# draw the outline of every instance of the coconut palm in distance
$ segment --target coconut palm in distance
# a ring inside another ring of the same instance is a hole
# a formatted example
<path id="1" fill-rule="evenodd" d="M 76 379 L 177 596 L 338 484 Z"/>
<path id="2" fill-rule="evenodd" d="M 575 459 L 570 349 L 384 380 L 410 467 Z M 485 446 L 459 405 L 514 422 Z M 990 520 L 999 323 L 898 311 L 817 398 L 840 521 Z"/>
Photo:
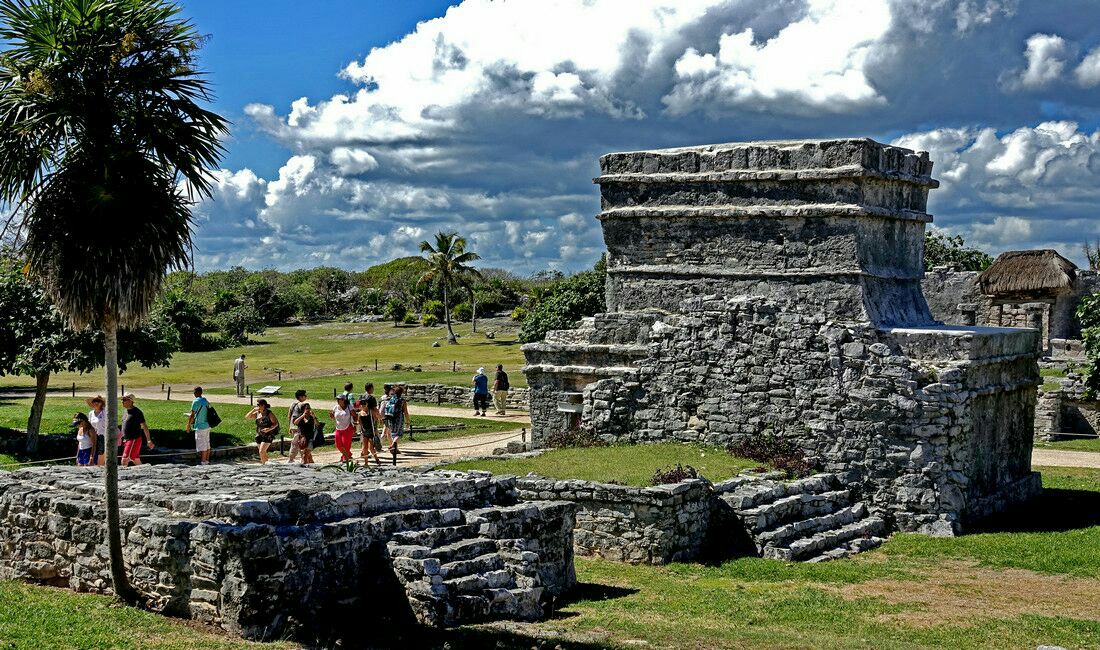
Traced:
<path id="1" fill-rule="evenodd" d="M 465 279 L 471 276 L 480 276 L 479 272 L 467 264 L 481 258 L 477 253 L 466 251 L 467 241 L 455 232 L 438 232 L 435 236 L 435 245 L 423 240 L 419 246 L 420 251 L 426 253 L 430 268 L 419 278 L 419 283 L 438 282 L 443 292 L 444 318 L 448 332 L 448 343 L 458 343 L 452 327 L 450 312 L 450 292 L 463 284 Z"/>
<path id="2" fill-rule="evenodd" d="M 212 170 L 223 152 L 219 139 L 226 131 L 226 120 L 198 105 L 209 100 L 208 85 L 196 67 L 195 54 L 203 40 L 175 5 L 161 0 L 0 0 L 0 37 L 10 46 L 0 57 L 0 199 L 16 207 L 13 219 L 19 226 L 28 271 L 41 283 L 73 327 L 96 326 L 104 331 L 106 396 L 117 396 L 117 332 L 120 326 L 134 326 L 146 315 L 168 270 L 190 265 L 190 206 L 196 197 L 210 195 Z M 106 479 L 108 537 L 113 587 L 118 597 L 134 603 L 138 597 L 127 579 L 122 556 L 117 483 L 117 402 L 111 397 L 107 404 Z"/>

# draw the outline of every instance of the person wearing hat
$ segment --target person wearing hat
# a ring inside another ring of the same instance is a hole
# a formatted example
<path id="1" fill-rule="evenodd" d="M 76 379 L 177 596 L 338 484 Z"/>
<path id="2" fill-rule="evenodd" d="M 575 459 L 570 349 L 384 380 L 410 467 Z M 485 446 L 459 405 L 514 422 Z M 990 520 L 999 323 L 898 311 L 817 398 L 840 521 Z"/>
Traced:
<path id="1" fill-rule="evenodd" d="M 150 431 L 143 413 L 134 403 L 135 397 L 132 393 L 122 396 L 122 404 L 125 409 L 122 420 L 121 429 L 124 445 L 121 461 L 122 467 L 128 464 L 141 465 L 140 457 L 143 439 L 150 450 L 154 448 Z"/>
<path id="2" fill-rule="evenodd" d="M 105 445 L 107 429 L 107 418 L 105 410 L 105 400 L 101 395 L 86 399 L 86 404 L 91 408 L 86 416 L 96 432 L 96 449 L 94 453 L 94 463 L 101 466 L 105 464 Z"/>
<path id="3" fill-rule="evenodd" d="M 481 366 L 473 378 L 473 395 L 475 415 L 486 416 L 489 402 L 488 378 L 485 374 L 485 369 Z"/>

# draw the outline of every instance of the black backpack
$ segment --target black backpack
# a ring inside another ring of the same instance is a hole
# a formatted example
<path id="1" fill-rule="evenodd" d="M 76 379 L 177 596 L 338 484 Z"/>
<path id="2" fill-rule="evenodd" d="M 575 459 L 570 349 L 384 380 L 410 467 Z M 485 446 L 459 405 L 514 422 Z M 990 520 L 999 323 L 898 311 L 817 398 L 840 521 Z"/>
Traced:
<path id="1" fill-rule="evenodd" d="M 222 420 L 216 410 L 208 401 L 206 406 L 207 414 L 207 423 L 211 429 L 221 424 Z"/>
<path id="2" fill-rule="evenodd" d="M 314 448 L 320 447 L 326 445 L 327 443 L 324 436 L 325 421 L 316 420 L 315 427 L 313 445 Z"/>

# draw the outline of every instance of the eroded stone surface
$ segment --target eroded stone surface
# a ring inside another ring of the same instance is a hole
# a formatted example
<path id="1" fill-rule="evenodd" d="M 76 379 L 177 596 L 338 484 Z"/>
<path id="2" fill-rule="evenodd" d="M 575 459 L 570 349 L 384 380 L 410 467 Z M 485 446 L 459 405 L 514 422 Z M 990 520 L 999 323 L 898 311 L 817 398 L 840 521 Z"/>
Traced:
<path id="1" fill-rule="evenodd" d="M 154 610 L 216 624 L 249 638 L 272 639 L 291 634 L 311 639 L 338 632 L 339 620 L 354 622 L 365 607 L 394 623 L 448 625 L 488 618 L 538 618 L 547 599 L 565 592 L 575 581 L 572 558 L 573 504 L 538 501 L 516 505 L 514 478 L 450 472 L 348 474 L 285 465 L 212 467 L 142 466 L 119 472 L 124 554 L 133 583 Z M 0 474 L 0 577 L 37 580 L 85 591 L 105 591 L 110 588 L 101 469 L 52 466 Z"/>
<path id="2" fill-rule="evenodd" d="M 741 437 L 772 433 L 796 440 L 824 470 L 837 474 L 895 529 L 941 533 L 1035 493 L 1039 485 L 1029 466 L 1038 373 L 1036 332 L 1003 328 L 947 327 L 934 321 L 920 288 L 927 191 L 935 186 L 926 154 L 861 140 L 744 143 L 608 155 L 601 158 L 602 221 L 608 249 L 608 312 L 585 320 L 574 330 L 549 333 L 543 342 L 524 345 L 535 444 L 562 427 L 581 427 L 610 442 L 692 441 L 723 446 Z"/>

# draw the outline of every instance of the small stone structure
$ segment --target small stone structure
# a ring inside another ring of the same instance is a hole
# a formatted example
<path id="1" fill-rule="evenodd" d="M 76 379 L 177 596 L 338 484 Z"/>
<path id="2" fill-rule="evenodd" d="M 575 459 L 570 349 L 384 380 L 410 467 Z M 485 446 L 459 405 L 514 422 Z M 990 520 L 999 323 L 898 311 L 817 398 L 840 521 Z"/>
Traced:
<path id="1" fill-rule="evenodd" d="M 578 507 L 574 531 L 575 554 L 637 564 L 661 564 L 705 558 L 716 559 L 751 554 L 790 561 L 819 561 L 841 557 L 879 545 L 886 530 L 884 519 L 871 515 L 866 504 L 855 500 L 855 494 L 833 474 L 821 474 L 789 482 L 757 475 L 744 474 L 713 484 L 704 479 L 690 479 L 674 484 L 645 487 L 622 486 L 582 480 L 556 480 L 535 476 L 521 477 L 516 481 L 520 499 L 571 501 Z"/>
<path id="2" fill-rule="evenodd" d="M 744 143 L 604 155 L 600 160 L 601 220 L 608 249 L 607 313 L 583 320 L 578 329 L 549 333 L 543 342 L 524 345 L 535 444 L 562 428 L 581 427 L 608 442 L 691 441 L 723 446 L 741 437 L 772 433 L 796 440 L 813 460 L 860 494 L 870 511 L 893 529 L 943 533 L 1037 493 L 1040 481 L 1030 467 L 1037 372 L 1037 332 L 1002 328 L 944 326 L 933 319 L 920 289 L 927 192 L 936 186 L 927 155 L 862 139 Z"/>
<path id="3" fill-rule="evenodd" d="M 1033 327 L 1040 330 L 1041 353 L 1057 359 L 1080 359 L 1084 356 L 1080 341 L 1080 324 L 1074 313 L 1081 298 L 1100 289 L 1100 274 L 1094 271 L 1083 270 L 1054 250 L 1011 251 L 1001 254 L 986 271 L 980 273 L 937 268 L 927 274 L 921 284 L 934 318 L 949 324 L 1006 327 Z"/>
<path id="4" fill-rule="evenodd" d="M 472 408 L 472 386 L 464 387 L 439 384 L 404 384 L 406 391 L 405 396 L 409 401 L 468 406 Z M 528 410 L 529 406 L 528 388 L 512 388 L 509 392 L 506 404 L 508 409 Z"/>
<path id="5" fill-rule="evenodd" d="M 514 478 L 453 472 L 348 474 L 282 465 L 212 467 L 142 466 L 119 472 L 124 554 L 132 583 L 154 610 L 217 625 L 251 639 L 297 638 L 330 642 L 343 620 L 361 636 L 364 611 L 369 609 L 372 623 L 450 625 L 493 618 L 538 619 L 544 615 L 544 604 L 574 585 L 572 534 L 575 505 L 563 502 L 533 501 L 517 504 Z M 50 467 L 0 474 L 0 578 L 35 580 L 83 591 L 106 591 L 109 587 L 101 469 Z"/>

